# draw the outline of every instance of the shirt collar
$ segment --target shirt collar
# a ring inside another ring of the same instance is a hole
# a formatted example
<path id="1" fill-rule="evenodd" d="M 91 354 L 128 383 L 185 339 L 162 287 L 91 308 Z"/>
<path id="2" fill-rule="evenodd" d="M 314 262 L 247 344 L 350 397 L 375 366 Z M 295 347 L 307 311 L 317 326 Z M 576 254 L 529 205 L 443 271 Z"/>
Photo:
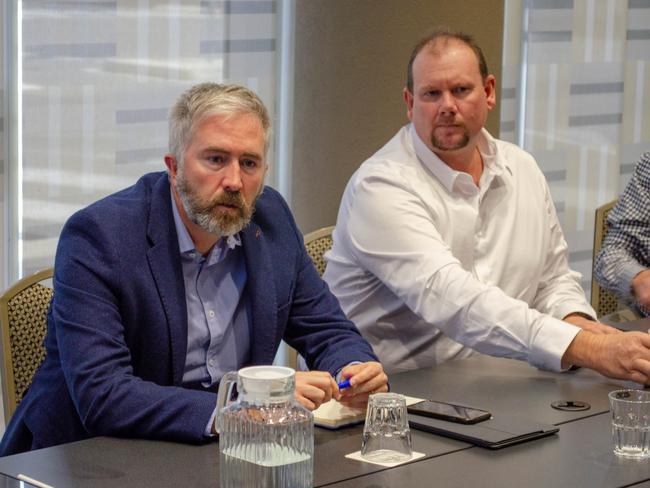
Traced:
<path id="1" fill-rule="evenodd" d="M 187 229 L 182 220 L 172 193 L 171 195 L 171 201 L 175 227 L 178 239 L 179 249 L 181 254 L 193 253 L 193 252 L 197 253 L 194 243 Z M 221 257 L 225 256 L 226 252 L 233 249 L 237 246 L 241 246 L 241 238 L 240 233 L 238 233 L 227 237 L 227 239 L 220 239 L 210 252 L 210 257 L 214 256 L 214 252 L 215 248 L 220 248 L 221 252 L 219 253 Z"/>
<path id="2" fill-rule="evenodd" d="M 466 193 L 465 189 L 469 186 L 476 188 L 468 174 L 452 169 L 446 164 L 432 151 L 427 146 L 420 138 L 412 124 L 410 124 L 409 130 L 413 143 L 414 149 L 418 158 L 424 166 L 428 168 L 446 189 L 450 193 L 457 191 Z M 485 182 L 488 184 L 495 176 L 499 176 L 503 173 L 504 163 L 498 155 L 495 141 L 486 129 L 482 129 L 479 135 L 477 144 L 484 163 L 484 171 L 480 180 L 481 185 Z"/>

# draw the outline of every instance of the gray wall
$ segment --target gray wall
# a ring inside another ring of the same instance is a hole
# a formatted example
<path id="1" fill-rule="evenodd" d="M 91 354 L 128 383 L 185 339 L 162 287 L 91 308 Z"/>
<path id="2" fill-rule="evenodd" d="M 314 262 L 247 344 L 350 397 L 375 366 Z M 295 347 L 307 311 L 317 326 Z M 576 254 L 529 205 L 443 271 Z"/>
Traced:
<path id="1" fill-rule="evenodd" d="M 407 120 L 402 95 L 408 58 L 413 45 L 421 35 L 433 26 L 442 24 L 473 34 L 484 51 L 491 71 L 500 79 L 503 35 L 503 0 L 353 0 L 297 0 L 295 15 L 295 53 L 292 186 L 291 191 L 291 206 L 301 230 L 307 232 L 334 223 L 343 190 L 350 176 L 362 162 L 385 143 Z M 488 120 L 488 130 L 498 136 L 498 104 Z"/>

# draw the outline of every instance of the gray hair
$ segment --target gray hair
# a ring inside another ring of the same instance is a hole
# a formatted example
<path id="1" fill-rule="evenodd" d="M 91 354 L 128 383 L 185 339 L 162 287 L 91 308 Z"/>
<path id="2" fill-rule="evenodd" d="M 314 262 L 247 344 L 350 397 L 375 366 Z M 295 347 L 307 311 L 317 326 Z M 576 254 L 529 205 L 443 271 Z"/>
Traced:
<path id="1" fill-rule="evenodd" d="M 268 149 L 271 133 L 271 126 L 268 112 L 262 101 L 254 92 L 243 86 L 232 84 L 202 83 L 192 87 L 182 94 L 171 109 L 169 120 L 169 151 L 176 159 L 178 164 L 182 164 L 183 156 L 186 148 L 193 135 L 196 124 L 209 116 L 220 115 L 250 114 L 258 117 L 264 132 L 265 150 Z"/>

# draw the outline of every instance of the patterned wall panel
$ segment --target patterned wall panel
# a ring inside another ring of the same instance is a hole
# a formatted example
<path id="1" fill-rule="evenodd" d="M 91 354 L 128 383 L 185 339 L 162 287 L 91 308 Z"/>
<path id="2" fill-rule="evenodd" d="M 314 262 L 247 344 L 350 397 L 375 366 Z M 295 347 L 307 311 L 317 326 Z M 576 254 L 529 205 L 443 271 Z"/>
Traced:
<path id="1" fill-rule="evenodd" d="M 548 180 L 570 249 L 571 266 L 583 274 L 583 287 L 589 290 L 591 277 L 594 211 L 596 207 L 616 197 L 628 179 L 637 157 L 650 148 L 650 75 L 647 62 L 650 52 L 650 0 L 507 0 L 504 53 L 513 53 L 504 57 L 504 79 L 502 98 L 507 110 L 502 110 L 501 126 L 503 138 L 520 144 L 536 157 Z M 516 54 L 511 45 L 519 46 Z"/>
<path id="2" fill-rule="evenodd" d="M 31 0 L 23 3 L 24 207 L 24 274 L 51 264 L 61 226 L 74 211 L 103 196 L 131 184 L 143 173 L 164 168 L 163 157 L 167 149 L 167 113 L 175 98 L 188 87 L 202 81 L 237 82 L 257 90 L 274 116 L 276 45 L 276 1 L 158 0 Z M 268 181 L 273 185 L 274 175 L 270 173 Z"/>
<path id="3" fill-rule="evenodd" d="M 624 87 L 622 135 L 622 172 L 626 182 L 633 169 L 633 163 L 641 153 L 650 150 L 650 0 L 630 0 L 627 18 L 625 67 L 624 72 Z"/>

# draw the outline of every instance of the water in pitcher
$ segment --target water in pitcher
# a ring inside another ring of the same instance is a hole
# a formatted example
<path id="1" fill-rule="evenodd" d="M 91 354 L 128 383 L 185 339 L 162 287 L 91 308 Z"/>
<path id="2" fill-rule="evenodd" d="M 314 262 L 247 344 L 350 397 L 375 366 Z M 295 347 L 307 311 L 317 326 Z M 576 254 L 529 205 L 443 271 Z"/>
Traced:
<path id="1" fill-rule="evenodd" d="M 240 488 L 244 487 L 271 488 L 285 487 L 290 488 L 311 488 L 313 477 L 313 461 L 310 455 L 287 449 L 281 449 L 271 446 L 242 446 L 241 451 L 247 451 L 261 447 L 271 454 L 272 459 L 263 463 L 252 462 L 241 456 L 242 452 L 232 452 L 236 450 L 227 450 L 220 453 L 220 469 L 221 475 L 220 486 L 224 488 Z"/>

